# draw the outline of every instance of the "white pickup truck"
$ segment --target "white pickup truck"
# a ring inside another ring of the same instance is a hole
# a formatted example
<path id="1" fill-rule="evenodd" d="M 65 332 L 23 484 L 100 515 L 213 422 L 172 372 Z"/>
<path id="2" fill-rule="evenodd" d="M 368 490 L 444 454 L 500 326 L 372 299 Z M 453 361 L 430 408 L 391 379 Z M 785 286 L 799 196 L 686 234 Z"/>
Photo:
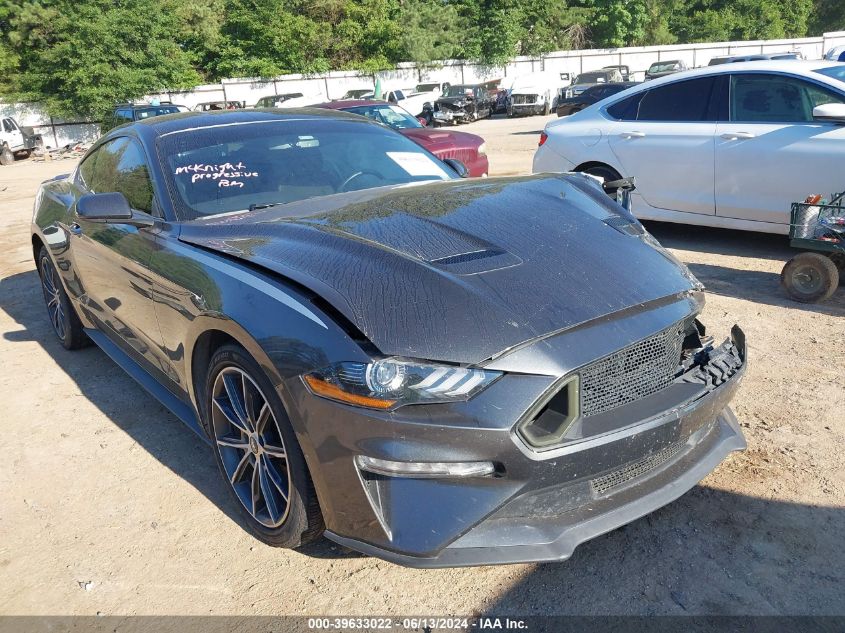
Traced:
<path id="1" fill-rule="evenodd" d="M 28 157 L 33 149 L 43 146 L 43 142 L 40 135 L 33 134 L 31 128 L 23 128 L 11 117 L 2 117 L 0 120 L 0 165 L 8 165 L 14 162 L 16 154 Z"/>
<path id="2" fill-rule="evenodd" d="M 436 93 L 427 92 L 423 93 L 414 92 L 414 88 L 384 88 L 382 91 L 381 99 L 390 103 L 400 106 L 412 115 L 416 117 L 425 116 L 429 121 L 433 110 L 433 104 L 436 99 Z M 364 99 L 374 99 L 374 92 L 363 96 Z"/>

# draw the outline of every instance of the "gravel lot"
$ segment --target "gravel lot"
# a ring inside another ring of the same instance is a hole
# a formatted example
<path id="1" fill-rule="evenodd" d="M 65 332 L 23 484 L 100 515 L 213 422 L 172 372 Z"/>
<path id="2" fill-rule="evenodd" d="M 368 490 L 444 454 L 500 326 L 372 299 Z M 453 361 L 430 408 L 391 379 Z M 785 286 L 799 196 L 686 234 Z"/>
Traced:
<path id="1" fill-rule="evenodd" d="M 4 431 L 0 436 L 0 453 L 6 455 L 0 474 L 0 614 L 334 614 L 339 615 L 536 614 L 845 614 L 845 552 L 841 542 L 845 521 L 845 320 L 845 289 L 823 305 L 805 306 L 786 301 L 778 286 L 780 268 L 792 253 L 784 238 L 666 225 L 649 225 L 654 234 L 692 268 L 709 290 L 704 320 L 721 339 L 736 321 L 747 331 L 751 365 L 734 407 L 750 443 L 748 452 L 732 456 L 688 495 L 647 517 L 582 546 L 567 563 L 439 570 L 410 570 L 351 553 L 324 540 L 302 552 L 275 550 L 252 539 L 239 525 L 208 448 L 96 348 L 68 353 L 52 338 L 31 256 L 28 232 L 34 193 L 40 180 L 72 170 L 74 161 L 26 162 L 0 168 L 0 211 L 5 223 L 0 235 L 0 398 Z M 513 120 L 495 119 L 461 127 L 487 138 L 493 174 L 527 173 L 544 117 Z"/>

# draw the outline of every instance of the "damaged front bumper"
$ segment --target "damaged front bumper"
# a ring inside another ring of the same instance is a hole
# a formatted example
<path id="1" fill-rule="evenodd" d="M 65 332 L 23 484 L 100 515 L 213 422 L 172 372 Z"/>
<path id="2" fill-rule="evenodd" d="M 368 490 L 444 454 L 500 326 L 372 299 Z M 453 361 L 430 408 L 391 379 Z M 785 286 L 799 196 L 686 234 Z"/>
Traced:
<path id="1" fill-rule="evenodd" d="M 310 394 L 297 392 L 298 410 L 308 416 L 301 421 L 309 436 L 302 446 L 310 463 L 314 458 L 322 464 L 312 472 L 327 526 L 327 537 L 345 546 L 410 567 L 442 567 L 568 559 L 578 544 L 632 521 L 678 498 L 714 469 L 732 451 L 745 449 L 745 441 L 729 405 L 745 372 L 745 336 L 736 326 L 729 341 L 718 347 L 706 345 L 687 354 L 680 375 L 661 391 L 573 425 L 559 445 L 537 451 L 518 434 L 520 422 L 537 413 L 537 406 L 560 382 L 560 376 L 507 374 L 474 399 L 458 404 L 405 407 L 392 413 L 366 411 L 322 400 L 315 402 Z M 357 458 L 363 455 L 388 462 L 489 463 L 495 467 L 481 476 L 426 478 L 368 472 Z M 637 332 L 648 319 L 642 316 L 607 322 L 543 342 L 548 359 L 558 359 L 572 349 L 572 335 L 582 342 L 607 340 L 610 333 Z M 507 357 L 506 361 L 519 364 L 521 354 L 541 370 L 546 366 L 535 350 L 527 349 Z M 677 305 L 660 307 L 655 313 L 677 311 Z"/>

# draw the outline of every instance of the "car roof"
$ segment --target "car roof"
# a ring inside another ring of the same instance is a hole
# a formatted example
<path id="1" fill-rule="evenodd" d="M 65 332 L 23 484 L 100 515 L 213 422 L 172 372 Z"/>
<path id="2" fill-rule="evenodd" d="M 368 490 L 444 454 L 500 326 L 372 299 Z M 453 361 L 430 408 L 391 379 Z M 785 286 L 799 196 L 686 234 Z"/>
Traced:
<path id="1" fill-rule="evenodd" d="M 134 130 L 138 136 L 150 140 L 163 135 L 201 128 L 260 122 L 317 119 L 337 119 L 369 122 L 366 118 L 344 112 L 310 107 L 282 109 L 270 108 L 182 112 L 154 117 L 126 124 L 114 129 L 123 134 L 129 130 Z M 113 136 L 110 131 L 107 137 Z"/>
<path id="2" fill-rule="evenodd" d="M 741 62 L 702 67 L 679 72 L 646 82 L 644 85 L 650 88 L 687 78 L 743 72 L 759 71 L 778 72 L 788 74 L 808 75 L 815 70 L 845 64 L 826 60 L 805 61 L 801 60 L 759 60 L 755 61 Z M 824 80 L 825 76 L 819 75 L 816 79 Z"/>

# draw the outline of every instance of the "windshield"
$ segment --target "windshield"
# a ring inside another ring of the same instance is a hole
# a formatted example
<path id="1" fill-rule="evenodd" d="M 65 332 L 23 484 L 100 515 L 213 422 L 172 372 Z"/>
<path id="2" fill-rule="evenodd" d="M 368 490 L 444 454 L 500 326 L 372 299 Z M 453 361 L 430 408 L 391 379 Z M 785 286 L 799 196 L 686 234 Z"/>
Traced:
<path id="1" fill-rule="evenodd" d="M 447 90 L 444 96 L 450 97 L 467 96 L 471 96 L 473 92 L 473 86 L 463 85 L 459 85 L 455 86 L 450 86 Z"/>
<path id="2" fill-rule="evenodd" d="M 364 97 L 365 95 L 372 94 L 373 91 L 370 89 L 353 89 L 355 90 L 350 90 L 345 93 L 344 99 L 358 99 Z"/>
<path id="3" fill-rule="evenodd" d="M 416 118 L 400 107 L 387 104 L 375 103 L 371 105 L 358 106 L 344 109 L 345 111 L 364 116 L 371 119 L 396 129 L 422 128 L 423 127 Z"/>
<path id="4" fill-rule="evenodd" d="M 660 62 L 652 64 L 649 69 L 649 72 L 664 72 L 674 70 L 679 63 L 676 61 L 671 61 L 669 62 Z"/>
<path id="5" fill-rule="evenodd" d="M 607 73 L 585 73 L 579 76 L 576 80 L 576 84 L 598 83 L 602 83 L 607 81 Z"/>
<path id="6" fill-rule="evenodd" d="M 840 81 L 845 82 L 845 64 L 836 64 L 838 65 L 831 66 L 824 68 L 820 69 L 816 69 L 815 72 L 832 78 Z"/>
<path id="7" fill-rule="evenodd" d="M 156 116 L 175 113 L 179 113 L 179 107 L 172 105 L 168 105 L 166 106 L 155 106 L 136 110 L 136 116 L 137 120 L 140 120 Z"/>
<path id="8" fill-rule="evenodd" d="M 158 141 L 158 152 L 177 214 L 182 219 L 188 220 L 203 216 L 249 209 L 261 205 L 284 203 L 343 192 L 390 185 L 451 179 L 456 176 L 445 165 L 415 143 L 391 130 L 362 121 L 327 119 L 261 121 L 188 130 L 163 136 Z"/>

